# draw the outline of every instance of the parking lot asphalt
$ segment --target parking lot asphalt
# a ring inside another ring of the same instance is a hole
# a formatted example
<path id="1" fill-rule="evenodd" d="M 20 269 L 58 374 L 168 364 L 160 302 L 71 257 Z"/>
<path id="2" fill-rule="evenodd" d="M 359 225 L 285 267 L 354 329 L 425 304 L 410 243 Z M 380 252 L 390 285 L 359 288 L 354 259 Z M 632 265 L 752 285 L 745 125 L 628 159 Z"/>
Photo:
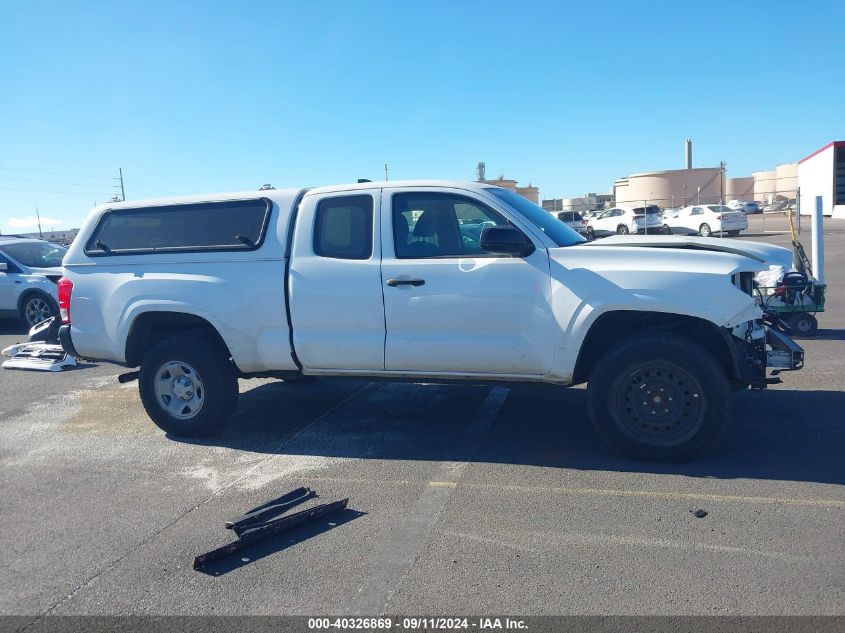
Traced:
<path id="1" fill-rule="evenodd" d="M 290 383 L 268 380 L 241 381 L 242 394 L 233 422 L 225 434 L 201 441 L 178 440 L 161 433 L 143 413 L 135 383 L 118 385 L 119 368 L 101 363 L 57 374 L 0 370 L 0 614 L 26 614 L 35 620 L 47 614 L 683 614 L 845 614 L 845 316 L 845 220 L 826 220 L 828 303 L 816 338 L 800 340 L 807 353 L 806 368 L 767 390 L 737 393 L 734 423 L 716 448 L 688 465 L 656 465 L 625 460 L 612 455 L 588 427 L 583 389 L 415 384 L 330 380 Z M 349 496 L 349 508 L 326 522 L 274 538 L 199 572 L 191 568 L 194 556 L 231 540 L 222 522 L 300 485 L 315 487 L 324 502 Z M 784 217 L 753 217 L 746 238 L 788 245 Z M 23 330 L 14 323 L 1 322 L 0 346 L 23 339 Z M 809 253 L 808 222 L 802 238 Z"/>

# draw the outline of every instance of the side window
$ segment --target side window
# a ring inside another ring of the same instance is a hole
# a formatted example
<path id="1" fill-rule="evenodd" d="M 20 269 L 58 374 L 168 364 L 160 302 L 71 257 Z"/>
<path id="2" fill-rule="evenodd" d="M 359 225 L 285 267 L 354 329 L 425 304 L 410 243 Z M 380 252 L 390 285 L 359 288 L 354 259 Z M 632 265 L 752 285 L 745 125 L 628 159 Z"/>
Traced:
<path id="1" fill-rule="evenodd" d="M 7 268 L 6 273 L 21 273 L 20 269 L 12 262 L 2 253 L 0 251 L 0 263 L 7 263 Z"/>
<path id="2" fill-rule="evenodd" d="M 85 247 L 86 254 L 98 256 L 158 252 L 185 252 L 211 250 L 253 250 L 258 248 L 263 241 L 272 206 L 268 199 L 251 199 L 117 210 L 105 213 Z"/>
<path id="3" fill-rule="evenodd" d="M 701 208 L 700 207 L 696 207 L 692 209 L 691 215 L 701 215 L 703 212 Z"/>
<path id="4" fill-rule="evenodd" d="M 480 202 L 457 195 L 434 193 L 398 193 L 392 197 L 392 212 L 395 252 L 397 258 L 455 257 L 476 256 L 486 255 L 480 245 L 481 232 L 487 227 L 508 224 L 506 219 Z"/>
<path id="5" fill-rule="evenodd" d="M 314 251 L 318 256 L 341 259 L 365 260 L 371 258 L 373 247 L 373 198 L 369 195 L 357 195 L 324 199 L 319 202 L 316 212 L 314 234 Z"/>

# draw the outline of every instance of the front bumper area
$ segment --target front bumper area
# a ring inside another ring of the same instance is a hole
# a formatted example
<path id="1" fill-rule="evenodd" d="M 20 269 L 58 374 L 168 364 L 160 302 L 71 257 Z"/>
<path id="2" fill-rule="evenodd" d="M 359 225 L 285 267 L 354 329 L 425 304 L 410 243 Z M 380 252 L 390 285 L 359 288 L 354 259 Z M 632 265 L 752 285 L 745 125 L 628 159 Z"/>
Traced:
<path id="1" fill-rule="evenodd" d="M 766 339 L 767 346 L 766 359 L 766 363 L 767 367 L 777 372 L 781 371 L 800 370 L 804 364 L 804 350 L 794 341 L 788 336 L 772 328 L 767 328 Z"/>

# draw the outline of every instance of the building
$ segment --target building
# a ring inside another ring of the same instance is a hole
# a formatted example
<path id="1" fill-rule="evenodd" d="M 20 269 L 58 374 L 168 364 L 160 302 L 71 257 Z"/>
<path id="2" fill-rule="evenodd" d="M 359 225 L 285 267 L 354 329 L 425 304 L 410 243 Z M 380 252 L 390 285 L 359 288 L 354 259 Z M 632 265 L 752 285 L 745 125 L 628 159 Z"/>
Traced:
<path id="1" fill-rule="evenodd" d="M 478 182 L 500 187 L 513 191 L 523 196 L 536 204 L 539 204 L 539 189 L 530 183 L 525 187 L 519 187 L 517 180 L 505 179 L 503 174 L 496 179 L 492 180 L 484 179 L 483 177 L 479 178 Z"/>
<path id="2" fill-rule="evenodd" d="M 800 210 L 802 215 L 807 215 L 814 212 L 816 204 L 816 198 L 820 196 L 822 200 L 822 215 L 845 219 L 845 141 L 834 141 L 821 148 L 799 161 L 797 167 L 797 180 L 800 187 Z"/>
<path id="3" fill-rule="evenodd" d="M 560 198 L 543 200 L 541 206 L 546 210 L 551 212 L 556 211 L 577 211 L 581 212 L 602 209 L 613 201 L 613 194 L 607 193 L 587 193 L 580 197 L 568 198 Z"/>
<path id="4" fill-rule="evenodd" d="M 69 229 L 54 231 L 48 231 L 20 234 L 23 237 L 36 238 L 41 239 L 59 244 L 67 245 L 71 243 L 79 232 L 79 228 L 72 228 L 74 229 Z"/>

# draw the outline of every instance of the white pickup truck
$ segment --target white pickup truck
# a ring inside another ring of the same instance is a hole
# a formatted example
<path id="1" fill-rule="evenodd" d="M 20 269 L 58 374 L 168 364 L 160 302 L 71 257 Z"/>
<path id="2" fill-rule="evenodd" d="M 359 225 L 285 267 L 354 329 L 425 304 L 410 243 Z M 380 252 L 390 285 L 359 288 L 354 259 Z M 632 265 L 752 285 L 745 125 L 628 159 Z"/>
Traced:
<path id="1" fill-rule="evenodd" d="M 621 236 L 592 244 L 535 204 L 510 191 L 480 183 L 409 181 L 359 184 L 296 190 L 271 190 L 111 204 L 93 209 L 65 258 L 59 289 L 62 345 L 71 354 L 137 368 L 142 402 L 156 425 L 174 435 L 199 436 L 214 433 L 236 409 L 238 377 L 367 376 L 409 381 L 537 382 L 565 386 L 587 382 L 587 412 L 593 424 L 613 447 L 641 459 L 685 459 L 713 442 L 731 417 L 732 390 L 765 387 L 767 367 L 798 370 L 804 361 L 801 347 L 764 325 L 752 295 L 753 273 L 768 268 L 764 262 L 788 251 L 763 244 L 699 238 Z"/>

